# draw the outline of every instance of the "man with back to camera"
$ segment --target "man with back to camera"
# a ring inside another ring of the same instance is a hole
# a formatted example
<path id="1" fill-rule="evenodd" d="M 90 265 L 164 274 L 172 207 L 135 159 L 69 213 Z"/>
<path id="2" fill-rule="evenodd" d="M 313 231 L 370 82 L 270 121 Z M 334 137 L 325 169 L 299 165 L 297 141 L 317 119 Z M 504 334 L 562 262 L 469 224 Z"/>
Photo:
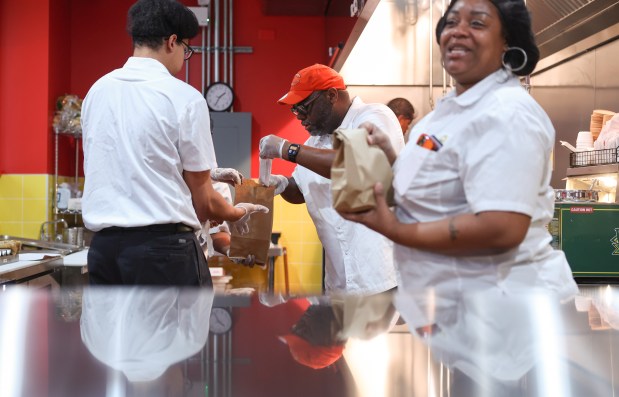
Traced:
<path id="1" fill-rule="evenodd" d="M 386 105 L 393 111 L 397 118 L 402 130 L 404 136 L 406 141 L 408 131 L 415 116 L 415 111 L 413 106 L 407 99 L 398 97 L 391 100 Z"/>
<path id="2" fill-rule="evenodd" d="M 260 158 L 281 158 L 298 164 L 290 178 L 280 175 L 272 175 L 270 185 L 276 186 L 275 193 L 280 194 L 288 202 L 298 204 L 305 203 L 315 225 L 325 252 L 325 288 L 327 293 L 372 294 L 388 290 L 397 286 L 391 241 L 363 226 L 345 220 L 332 208 L 330 169 L 336 152 L 332 149 L 332 133 L 339 128 L 355 129 L 364 122 L 378 123 L 381 129 L 390 135 L 392 143 L 397 152 L 404 147 L 403 137 L 396 118 L 392 111 L 383 104 L 365 104 L 358 96 L 351 100 L 341 74 L 324 65 L 316 64 L 299 71 L 293 78 L 289 92 L 279 99 L 278 103 L 291 106 L 291 110 L 311 136 L 303 145 L 290 142 L 275 135 L 264 136 L 260 142 Z"/>
<path id="3" fill-rule="evenodd" d="M 265 207 L 242 202 L 233 207 L 214 191 L 211 181 L 211 170 L 217 167 L 209 123 L 209 113 L 203 96 L 191 86 L 174 77 L 193 53 L 186 40 L 198 34 L 199 28 L 195 15 L 186 7 L 174 0 L 139 0 L 129 9 L 127 29 L 133 40 L 133 54 L 122 67 L 102 77 L 92 86 L 83 102 L 82 117 L 84 148 L 85 185 L 83 203 L 83 218 L 86 227 L 95 232 L 88 254 L 90 284 L 211 285 L 206 260 L 193 231 L 200 230 L 200 220 L 230 221 L 232 227 L 243 229 L 252 213 L 269 211 Z"/>

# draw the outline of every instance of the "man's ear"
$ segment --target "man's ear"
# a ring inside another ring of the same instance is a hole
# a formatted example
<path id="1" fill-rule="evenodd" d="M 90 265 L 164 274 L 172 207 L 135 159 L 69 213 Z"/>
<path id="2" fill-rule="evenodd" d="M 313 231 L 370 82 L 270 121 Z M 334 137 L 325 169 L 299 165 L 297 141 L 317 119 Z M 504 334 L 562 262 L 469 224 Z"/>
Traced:
<path id="1" fill-rule="evenodd" d="M 173 51 L 175 46 L 178 45 L 177 41 L 178 37 L 176 34 L 172 34 L 168 39 L 165 44 L 168 51 L 171 52 Z"/>
<path id="2" fill-rule="evenodd" d="M 339 95 L 339 93 L 337 89 L 335 88 L 329 88 L 327 91 L 327 97 L 328 97 L 330 102 L 332 103 L 336 103 L 338 99 Z"/>

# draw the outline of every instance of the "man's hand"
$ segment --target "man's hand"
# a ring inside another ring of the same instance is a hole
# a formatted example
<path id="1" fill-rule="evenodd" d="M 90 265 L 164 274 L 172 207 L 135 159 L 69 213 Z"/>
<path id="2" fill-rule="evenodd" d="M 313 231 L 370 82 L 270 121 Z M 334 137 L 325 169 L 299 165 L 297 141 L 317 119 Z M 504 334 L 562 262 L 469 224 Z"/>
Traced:
<path id="1" fill-rule="evenodd" d="M 214 181 L 227 183 L 233 186 L 242 184 L 243 176 L 239 171 L 231 168 L 216 168 L 211 171 L 211 179 Z"/>
<path id="2" fill-rule="evenodd" d="M 248 222 L 250 218 L 251 214 L 257 212 L 268 213 L 269 209 L 265 206 L 249 203 L 239 203 L 235 205 L 235 208 L 243 208 L 246 213 L 240 219 L 235 222 L 229 222 L 230 229 L 235 231 L 241 235 L 249 233 L 249 227 Z"/>
<path id="3" fill-rule="evenodd" d="M 289 179 L 286 177 L 282 175 L 270 175 L 269 180 L 266 186 L 275 186 L 274 193 L 274 195 L 278 195 L 280 194 L 285 190 L 289 183 Z"/>
<path id="4" fill-rule="evenodd" d="M 286 140 L 275 135 L 267 135 L 260 140 L 259 147 L 259 156 L 264 159 L 282 158 L 282 148 L 285 144 Z"/>

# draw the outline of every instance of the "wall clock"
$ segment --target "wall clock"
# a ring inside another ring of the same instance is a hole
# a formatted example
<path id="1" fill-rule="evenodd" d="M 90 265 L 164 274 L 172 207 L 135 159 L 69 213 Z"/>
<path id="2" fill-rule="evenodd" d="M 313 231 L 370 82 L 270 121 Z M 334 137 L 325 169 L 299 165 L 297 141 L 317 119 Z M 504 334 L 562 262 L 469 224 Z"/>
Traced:
<path id="1" fill-rule="evenodd" d="M 215 82 L 208 87 L 205 94 L 205 98 L 208 106 L 210 110 L 219 112 L 228 111 L 232 106 L 234 99 L 234 92 L 232 88 L 226 83 L 222 82 Z"/>
<path id="2" fill-rule="evenodd" d="M 232 319 L 231 312 L 225 308 L 219 307 L 213 307 L 210 315 L 209 326 L 209 330 L 213 333 L 218 334 L 222 334 L 226 333 L 230 331 L 232 326 Z"/>

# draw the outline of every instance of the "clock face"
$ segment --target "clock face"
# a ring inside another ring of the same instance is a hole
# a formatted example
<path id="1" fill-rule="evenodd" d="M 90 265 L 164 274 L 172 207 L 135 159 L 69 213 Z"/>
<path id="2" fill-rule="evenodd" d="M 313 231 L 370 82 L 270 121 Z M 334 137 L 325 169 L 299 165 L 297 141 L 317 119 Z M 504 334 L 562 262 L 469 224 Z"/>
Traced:
<path id="1" fill-rule="evenodd" d="M 234 93 L 231 87 L 225 83 L 221 82 L 216 82 L 209 86 L 206 92 L 205 96 L 207 104 L 210 110 L 215 111 L 226 111 L 230 109 L 233 103 L 234 99 Z"/>
<path id="2" fill-rule="evenodd" d="M 232 324 L 232 319 L 230 311 L 224 308 L 218 307 L 214 307 L 211 312 L 209 326 L 210 331 L 217 334 L 221 334 L 230 331 Z"/>

